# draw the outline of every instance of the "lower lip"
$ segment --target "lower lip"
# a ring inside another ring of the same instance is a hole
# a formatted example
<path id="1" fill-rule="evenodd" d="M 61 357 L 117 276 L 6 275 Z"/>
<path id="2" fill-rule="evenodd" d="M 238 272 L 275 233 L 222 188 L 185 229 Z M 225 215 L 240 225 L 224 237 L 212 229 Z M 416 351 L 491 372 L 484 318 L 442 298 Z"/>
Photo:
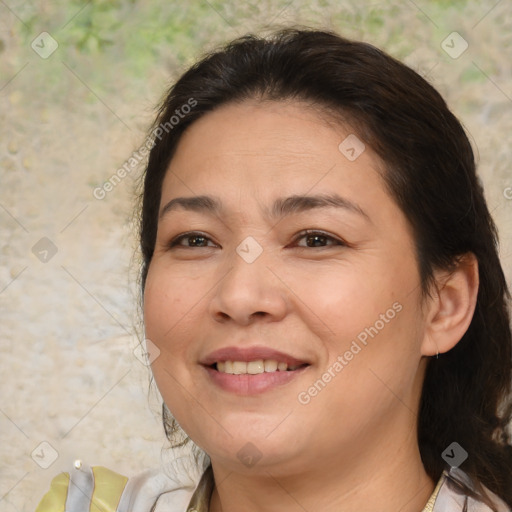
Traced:
<path id="1" fill-rule="evenodd" d="M 266 372 L 259 374 L 245 374 L 239 375 L 224 373 L 218 371 L 210 367 L 204 367 L 213 382 L 223 390 L 240 395 L 251 395 L 263 393 L 270 390 L 288 383 L 303 373 L 309 367 L 307 366 L 291 371 L 284 371 Z"/>

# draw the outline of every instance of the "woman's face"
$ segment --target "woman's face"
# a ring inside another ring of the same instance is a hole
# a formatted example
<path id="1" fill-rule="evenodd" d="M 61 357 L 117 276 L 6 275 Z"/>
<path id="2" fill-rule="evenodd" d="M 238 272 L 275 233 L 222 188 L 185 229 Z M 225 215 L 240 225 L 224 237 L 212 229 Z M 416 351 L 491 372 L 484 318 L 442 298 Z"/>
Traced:
<path id="1" fill-rule="evenodd" d="M 412 236 L 406 218 L 387 192 L 378 171 L 379 159 L 345 127 L 330 125 L 302 102 L 246 102 L 222 107 L 196 121 L 182 137 L 163 184 L 156 244 L 146 281 L 144 301 L 146 336 L 160 351 L 151 366 L 160 392 L 175 418 L 189 436 L 217 462 L 240 471 L 254 471 L 251 466 L 294 471 L 316 464 L 355 463 L 364 453 L 371 458 L 394 456 L 396 443 L 415 438 L 414 425 L 424 371 L 421 348 L 424 331 L 419 277 Z M 208 200 L 191 200 L 197 196 L 208 196 Z"/>

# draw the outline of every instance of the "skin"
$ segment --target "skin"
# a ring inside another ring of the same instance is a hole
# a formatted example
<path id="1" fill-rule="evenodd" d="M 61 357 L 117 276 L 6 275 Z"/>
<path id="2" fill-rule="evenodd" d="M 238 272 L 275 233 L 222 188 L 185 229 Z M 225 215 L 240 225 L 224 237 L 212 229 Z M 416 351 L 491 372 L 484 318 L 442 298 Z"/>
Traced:
<path id="1" fill-rule="evenodd" d="M 438 287 L 430 299 L 423 301 L 411 227 L 385 188 L 381 175 L 383 164 L 368 146 L 355 161 L 349 161 L 337 147 L 351 132 L 350 127 L 332 123 L 301 102 L 246 102 L 223 106 L 194 123 L 183 136 L 163 182 L 161 209 L 176 196 L 215 195 L 222 201 L 223 213 L 217 215 L 176 209 L 159 219 L 155 252 L 148 271 L 144 300 L 146 336 L 161 350 L 151 367 L 159 390 L 178 423 L 211 458 L 216 483 L 209 511 L 303 511 L 416 512 L 423 509 L 435 486 L 422 467 L 416 436 L 417 412 L 427 357 L 451 349 L 467 329 L 475 305 L 478 282 L 476 263 L 470 258 L 454 274 L 438 274 Z M 218 388 L 198 361 L 216 349 L 232 346 L 265 345 L 310 362 L 310 366 L 288 383 L 257 395 L 241 396 Z M 335 192 L 357 204 L 368 217 L 342 208 L 319 208 L 278 219 L 267 219 L 265 212 L 277 197 Z M 352 342 L 397 302 L 402 308 L 338 373 L 305 405 L 296 398 L 313 385 L 350 347 Z M 254 238 L 264 250 L 254 262 L 248 264 L 235 250 L 248 235 Z M 303 229 L 320 230 L 347 245 L 326 239 L 295 238 Z M 169 248 L 170 240 L 193 229 L 208 239 L 183 239 L 179 248 Z M 250 467 L 236 455 L 242 448 L 262 458 Z"/>

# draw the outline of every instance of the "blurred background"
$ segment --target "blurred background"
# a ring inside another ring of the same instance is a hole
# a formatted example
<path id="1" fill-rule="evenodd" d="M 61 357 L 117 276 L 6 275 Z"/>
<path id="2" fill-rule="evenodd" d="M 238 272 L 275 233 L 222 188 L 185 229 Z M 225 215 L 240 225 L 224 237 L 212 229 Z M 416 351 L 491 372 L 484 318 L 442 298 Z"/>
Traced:
<path id="1" fill-rule="evenodd" d="M 0 511 L 33 511 L 54 476 L 78 459 L 129 475 L 159 464 L 166 441 L 161 424 L 158 393 L 150 383 L 149 370 L 137 346 L 140 327 L 137 278 L 138 262 L 135 220 L 136 186 L 144 163 L 129 158 L 144 142 L 156 106 L 172 82 L 203 53 L 247 32 L 261 32 L 291 24 L 332 29 L 345 36 L 373 43 L 412 67 L 436 87 L 465 126 L 476 152 L 488 202 L 501 234 L 500 252 L 509 283 L 512 279 L 512 5 L 508 0 L 470 1 L 263 0 L 241 1 L 58 0 L 42 1 L 0 0 L 0 355 L 1 359 L 0 404 Z M 123 164 L 128 171 L 123 179 L 105 185 Z"/>

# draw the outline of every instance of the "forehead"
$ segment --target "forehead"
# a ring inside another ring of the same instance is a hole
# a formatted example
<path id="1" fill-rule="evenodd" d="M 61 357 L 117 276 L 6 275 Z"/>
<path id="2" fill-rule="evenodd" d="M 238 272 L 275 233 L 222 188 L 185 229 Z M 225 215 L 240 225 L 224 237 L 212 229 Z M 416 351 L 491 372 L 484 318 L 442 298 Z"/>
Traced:
<path id="1" fill-rule="evenodd" d="M 236 186 L 244 188 L 264 184 L 268 187 L 297 186 L 296 192 L 305 192 L 304 187 L 311 188 L 320 180 L 322 186 L 334 186 L 337 179 L 343 174 L 352 181 L 370 178 L 370 174 L 380 173 L 383 167 L 378 157 L 362 143 L 347 125 L 336 123 L 306 103 L 297 101 L 265 101 L 249 100 L 244 102 L 227 104 L 205 115 L 189 127 L 182 136 L 169 167 L 164 183 L 164 191 L 170 187 L 181 189 L 208 182 L 208 186 L 232 188 Z M 336 166 L 336 172 L 329 172 Z"/>
<path id="2" fill-rule="evenodd" d="M 192 125 L 182 137 L 177 150 L 188 145 L 189 139 L 199 140 L 208 147 L 209 153 L 223 156 L 236 154 L 246 158 L 261 158 L 287 155 L 291 158 L 295 156 L 305 158 L 313 157 L 329 148 L 336 149 L 336 141 L 348 129 L 339 124 L 329 123 L 326 117 L 306 103 L 297 101 L 270 101 L 246 100 L 248 101 L 227 104 L 204 116 Z"/>

